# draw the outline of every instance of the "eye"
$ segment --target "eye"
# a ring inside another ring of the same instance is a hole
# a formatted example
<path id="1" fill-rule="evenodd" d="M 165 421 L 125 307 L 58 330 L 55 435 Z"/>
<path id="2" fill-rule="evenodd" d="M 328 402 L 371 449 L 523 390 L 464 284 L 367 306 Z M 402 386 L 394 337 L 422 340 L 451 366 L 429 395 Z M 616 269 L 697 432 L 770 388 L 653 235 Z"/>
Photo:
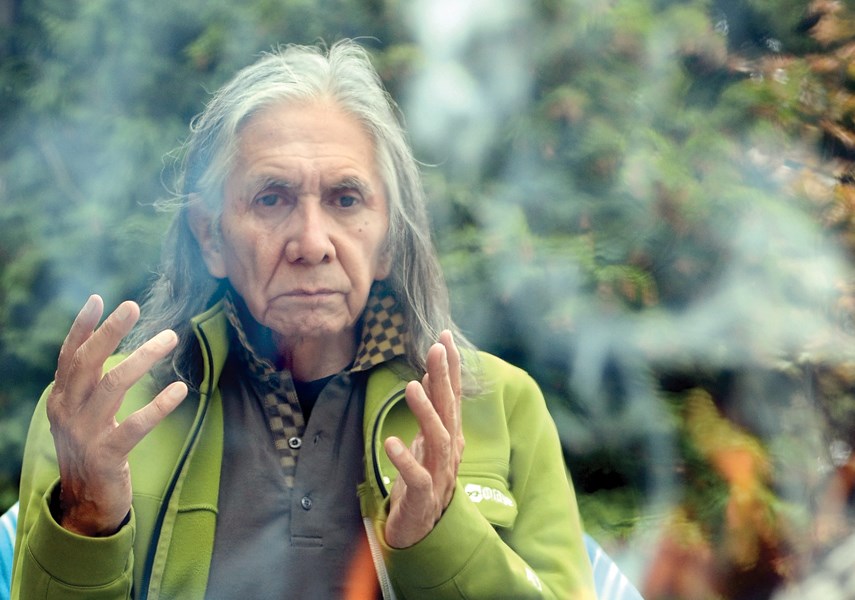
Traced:
<path id="1" fill-rule="evenodd" d="M 276 206 L 280 199 L 279 195 L 275 194 L 266 194 L 256 198 L 254 202 L 259 206 L 268 207 L 272 207 Z"/>
<path id="2" fill-rule="evenodd" d="M 352 194 L 343 193 L 338 196 L 338 203 L 340 207 L 344 208 L 348 208 L 354 206 L 358 201 L 358 197 Z"/>

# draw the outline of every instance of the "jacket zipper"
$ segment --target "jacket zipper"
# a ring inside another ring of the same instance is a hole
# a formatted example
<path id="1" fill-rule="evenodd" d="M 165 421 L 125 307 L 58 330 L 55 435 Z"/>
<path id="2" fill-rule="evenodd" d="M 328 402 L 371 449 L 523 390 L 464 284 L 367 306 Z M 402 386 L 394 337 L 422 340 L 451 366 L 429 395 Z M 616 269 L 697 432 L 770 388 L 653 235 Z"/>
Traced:
<path id="1" fill-rule="evenodd" d="M 200 393 L 200 406 L 184 451 L 180 457 L 157 516 L 141 580 L 141 587 L 139 600 L 147 600 L 149 595 L 150 582 L 152 575 L 155 560 L 162 532 L 163 523 L 178 480 L 194 447 L 202 427 L 208 408 L 209 400 L 212 396 L 213 383 L 209 372 L 208 377 L 208 388 L 206 393 Z M 198 331 L 204 339 L 204 347 L 208 360 L 208 365 L 213 364 L 212 352 L 206 336 L 200 327 Z"/>
<path id="2" fill-rule="evenodd" d="M 379 542 L 373 527 L 373 520 L 369 517 L 364 517 L 363 521 L 369 545 L 371 555 L 375 568 L 382 596 L 384 600 L 396 600 L 396 596 L 394 592 L 388 572 L 386 568 Z"/>
<path id="3" fill-rule="evenodd" d="M 363 521 L 382 596 L 384 600 L 396 600 L 396 596 L 382 555 L 382 551 L 374 529 L 371 517 L 364 517 Z M 380 430 L 381 424 L 385 415 L 391 408 L 395 404 L 405 396 L 403 390 L 392 395 L 383 405 L 379 411 L 373 427 L 371 447 L 374 476 L 381 494 L 385 499 L 389 494 L 380 469 L 378 457 L 380 449 L 376 446 Z"/>

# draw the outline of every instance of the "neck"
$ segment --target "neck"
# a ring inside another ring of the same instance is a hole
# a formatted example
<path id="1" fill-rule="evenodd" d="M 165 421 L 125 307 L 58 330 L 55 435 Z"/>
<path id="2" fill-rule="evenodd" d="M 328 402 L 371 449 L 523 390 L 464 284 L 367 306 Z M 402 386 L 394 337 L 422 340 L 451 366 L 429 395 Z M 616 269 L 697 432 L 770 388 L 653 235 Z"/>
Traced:
<path id="1" fill-rule="evenodd" d="M 356 352 L 356 340 L 353 330 L 348 330 L 333 336 L 318 338 L 304 338 L 296 340 L 285 339 L 275 335 L 275 340 L 277 351 L 277 367 L 286 368 L 290 371 L 294 379 L 300 381 L 312 381 L 338 373 L 352 363 Z"/>

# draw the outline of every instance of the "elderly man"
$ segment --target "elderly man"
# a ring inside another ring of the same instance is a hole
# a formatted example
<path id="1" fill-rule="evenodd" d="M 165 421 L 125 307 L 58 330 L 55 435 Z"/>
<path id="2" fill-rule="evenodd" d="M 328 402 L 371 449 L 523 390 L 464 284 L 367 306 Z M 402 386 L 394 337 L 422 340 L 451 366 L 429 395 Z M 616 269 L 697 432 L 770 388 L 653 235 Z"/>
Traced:
<path id="1" fill-rule="evenodd" d="M 92 295 L 74 321 L 60 353 L 55 381 L 37 406 L 25 453 L 13 598 L 437 598 L 593 598 L 592 583 L 573 492 L 566 476 L 556 432 L 536 384 L 522 371 L 470 347 L 451 322 L 446 291 L 431 243 L 418 170 L 391 103 L 362 49 L 345 41 L 324 53 L 315 48 L 291 47 L 262 57 L 220 90 L 193 124 L 185 150 L 178 209 L 167 238 L 162 275 L 141 308 L 124 301 L 100 326 L 103 301 Z"/>

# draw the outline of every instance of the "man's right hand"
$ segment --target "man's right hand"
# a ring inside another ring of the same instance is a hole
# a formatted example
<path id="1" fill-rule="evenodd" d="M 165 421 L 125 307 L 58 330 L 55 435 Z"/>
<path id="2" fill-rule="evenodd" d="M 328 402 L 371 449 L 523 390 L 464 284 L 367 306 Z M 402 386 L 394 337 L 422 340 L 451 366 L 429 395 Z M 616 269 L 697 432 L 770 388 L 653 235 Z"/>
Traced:
<path id="1" fill-rule="evenodd" d="M 132 496 L 128 454 L 159 422 L 175 409 L 187 395 L 187 386 L 181 382 L 171 383 L 149 403 L 118 424 L 116 416 L 126 392 L 161 359 L 174 349 L 178 340 L 172 330 L 163 331 L 144 344 L 107 373 L 103 374 L 103 365 L 139 319 L 140 309 L 135 302 L 124 302 L 98 327 L 103 310 L 103 300 L 94 294 L 88 300 L 74 321 L 60 351 L 54 385 L 47 400 L 47 413 L 56 450 L 60 474 L 60 506 L 59 523 L 68 530 L 86 536 L 112 535 L 120 528 L 130 509 Z"/>

